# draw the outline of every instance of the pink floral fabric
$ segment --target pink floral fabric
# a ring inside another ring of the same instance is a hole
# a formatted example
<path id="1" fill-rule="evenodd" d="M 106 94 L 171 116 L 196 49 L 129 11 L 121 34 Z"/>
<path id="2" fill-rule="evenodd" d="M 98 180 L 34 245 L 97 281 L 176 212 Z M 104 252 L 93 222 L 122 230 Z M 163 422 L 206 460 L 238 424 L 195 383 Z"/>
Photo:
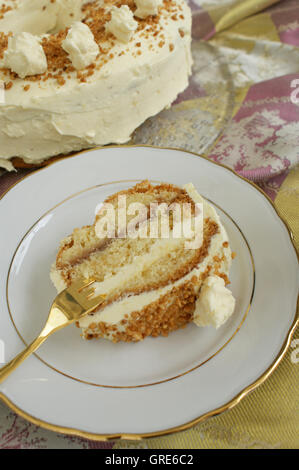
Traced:
<path id="1" fill-rule="evenodd" d="M 277 78 L 252 86 L 249 91 L 241 107 L 210 155 L 211 159 L 225 164 L 231 167 L 241 175 L 260 184 L 273 199 L 290 168 L 299 162 L 299 106 L 291 101 L 290 96 L 293 91 L 292 84 L 299 78 L 299 74 L 295 74 Z"/>

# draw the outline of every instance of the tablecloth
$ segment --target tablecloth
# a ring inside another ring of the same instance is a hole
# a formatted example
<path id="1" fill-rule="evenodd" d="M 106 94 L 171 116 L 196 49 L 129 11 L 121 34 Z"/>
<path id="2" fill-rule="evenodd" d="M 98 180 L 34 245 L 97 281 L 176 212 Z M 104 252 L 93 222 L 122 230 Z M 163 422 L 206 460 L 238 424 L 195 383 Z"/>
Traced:
<path id="1" fill-rule="evenodd" d="M 189 87 L 176 101 L 171 108 L 150 119 L 133 134 L 132 142 L 179 147 L 206 154 L 213 160 L 230 166 L 240 174 L 256 182 L 271 197 L 280 213 L 292 229 L 296 246 L 299 251 L 299 1 L 294 0 L 189 0 L 193 16 L 193 54 L 195 61 Z M 25 421 L 0 402 L 0 448 L 141 448 L 162 449 L 185 448 L 299 448 L 299 406 L 298 397 L 299 375 L 299 330 L 297 329 L 284 359 L 267 381 L 246 397 L 234 408 L 204 422 L 187 431 L 165 437 L 138 441 L 121 441 L 102 443 L 54 433 L 38 427 Z M 33 170 L 22 169 L 15 172 L 6 172 L 0 176 L 0 195 L 19 179 Z"/>

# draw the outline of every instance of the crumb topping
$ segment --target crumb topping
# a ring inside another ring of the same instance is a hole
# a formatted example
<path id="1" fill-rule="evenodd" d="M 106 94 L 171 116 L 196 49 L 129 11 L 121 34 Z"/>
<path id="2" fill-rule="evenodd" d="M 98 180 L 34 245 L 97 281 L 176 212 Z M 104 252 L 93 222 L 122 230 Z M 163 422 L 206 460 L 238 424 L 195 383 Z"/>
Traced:
<path id="1" fill-rule="evenodd" d="M 3 3 L 0 8 L 0 19 L 3 19 L 5 14 L 9 11 L 13 10 L 11 6 L 7 6 Z"/>
<path id="2" fill-rule="evenodd" d="M 115 56 L 120 56 L 131 53 L 134 58 L 142 54 L 141 43 L 139 40 L 135 43 L 132 51 L 126 47 L 117 54 L 113 54 L 112 50 L 116 43 L 116 38 L 110 33 L 105 30 L 105 24 L 112 19 L 110 10 L 111 6 L 121 7 L 123 5 L 127 5 L 134 13 L 136 9 L 135 0 L 104 0 L 104 4 L 99 5 L 97 2 L 90 2 L 83 5 L 82 10 L 84 17 L 82 22 L 87 24 L 93 34 L 95 41 L 99 47 L 100 53 L 95 62 L 82 70 L 78 71 L 74 68 L 67 54 L 62 47 L 62 43 L 65 39 L 69 29 L 68 27 L 54 34 L 49 34 L 42 37 L 41 43 L 47 59 L 48 67 L 46 73 L 24 77 L 24 80 L 31 82 L 45 82 L 50 79 L 54 79 L 58 85 L 63 86 L 66 82 L 66 78 L 72 77 L 83 83 L 94 74 L 95 70 L 99 70 L 108 62 L 114 59 Z M 171 21 L 178 21 L 178 18 L 183 19 L 184 17 L 181 13 L 182 9 L 181 5 L 176 4 L 175 0 L 163 0 L 163 3 L 159 6 L 157 15 L 153 16 L 149 16 L 143 19 L 134 17 L 138 24 L 137 30 L 138 38 L 143 38 L 149 40 L 148 49 L 153 50 L 153 42 L 155 41 L 157 47 L 162 48 L 165 44 L 166 40 L 161 20 L 161 18 L 167 18 Z M 6 89 L 12 88 L 13 80 L 17 79 L 18 75 L 7 68 L 2 68 L 1 71 L 5 78 L 6 84 Z M 0 32 L 0 58 L 1 60 L 8 45 L 8 37 L 13 34 Z M 13 8 L 3 3 L 0 9 L 0 20 L 6 12 Z M 184 37 L 184 30 L 179 30 L 179 36 Z M 174 50 L 174 45 L 170 43 L 169 50 Z M 134 41 L 134 35 L 133 37 L 130 42 Z M 52 4 L 56 0 L 51 0 Z"/>

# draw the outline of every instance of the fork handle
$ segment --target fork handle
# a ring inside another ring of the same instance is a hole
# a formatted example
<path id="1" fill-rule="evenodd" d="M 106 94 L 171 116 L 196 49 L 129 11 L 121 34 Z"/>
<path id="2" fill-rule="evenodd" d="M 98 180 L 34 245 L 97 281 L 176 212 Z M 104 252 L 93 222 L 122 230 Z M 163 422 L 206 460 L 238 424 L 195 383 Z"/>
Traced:
<path id="1" fill-rule="evenodd" d="M 47 339 L 47 335 L 42 335 L 38 337 L 20 353 L 12 360 L 4 366 L 5 367 L 0 368 L 0 383 L 2 383 L 20 364 L 29 356 L 40 347 L 41 344 Z"/>

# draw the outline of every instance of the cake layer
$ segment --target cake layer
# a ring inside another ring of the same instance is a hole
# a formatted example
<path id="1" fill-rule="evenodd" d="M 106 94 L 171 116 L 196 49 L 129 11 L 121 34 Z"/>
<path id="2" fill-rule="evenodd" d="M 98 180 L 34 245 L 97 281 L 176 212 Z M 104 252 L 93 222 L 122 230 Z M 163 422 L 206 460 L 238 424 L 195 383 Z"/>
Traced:
<path id="1" fill-rule="evenodd" d="M 84 148 L 111 143 L 124 143 L 128 141 L 133 131 L 147 118 L 154 115 L 172 103 L 180 92 L 187 88 L 192 62 L 190 50 L 191 13 L 184 0 L 166 0 L 160 5 L 158 15 L 145 18 L 134 18 L 138 25 L 131 39 L 126 43 L 119 40 L 105 29 L 110 18 L 112 5 L 129 6 L 133 13 L 137 8 L 133 0 L 99 1 L 82 4 L 82 20 L 89 28 L 100 51 L 96 60 L 83 70 L 75 70 L 66 51 L 61 47 L 69 29 L 65 28 L 54 34 L 41 35 L 41 42 L 47 61 L 47 72 L 21 79 L 6 68 L 3 59 L 7 45 L 7 34 L 0 33 L 0 77 L 5 83 L 5 102 L 0 105 L 0 165 L 9 169 L 12 165 L 6 160 L 18 156 L 28 163 L 40 162 L 53 155 L 64 154 Z M 41 29 L 48 29 L 53 24 L 54 10 L 52 15 L 41 16 Z M 12 12 L 6 12 L 1 23 L 5 31 L 4 23 Z M 52 3 L 46 2 L 47 8 L 54 8 Z"/>

